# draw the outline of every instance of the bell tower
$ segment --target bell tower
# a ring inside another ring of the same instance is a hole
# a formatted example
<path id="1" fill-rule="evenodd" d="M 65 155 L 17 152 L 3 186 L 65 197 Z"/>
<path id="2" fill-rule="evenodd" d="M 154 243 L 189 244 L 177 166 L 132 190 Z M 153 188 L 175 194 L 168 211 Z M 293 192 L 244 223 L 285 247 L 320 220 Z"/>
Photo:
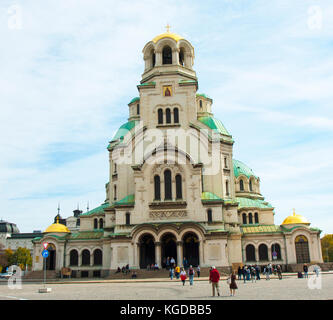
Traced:
<path id="1" fill-rule="evenodd" d="M 153 77 L 159 76 L 177 74 L 184 77 L 189 80 L 197 80 L 196 74 L 192 67 L 194 63 L 194 49 L 190 42 L 186 40 L 180 35 L 170 32 L 170 26 L 166 25 L 167 31 L 155 37 L 144 46 L 143 51 L 143 56 L 145 63 L 145 67 L 141 82 L 142 83 L 149 81 L 153 81 Z"/>

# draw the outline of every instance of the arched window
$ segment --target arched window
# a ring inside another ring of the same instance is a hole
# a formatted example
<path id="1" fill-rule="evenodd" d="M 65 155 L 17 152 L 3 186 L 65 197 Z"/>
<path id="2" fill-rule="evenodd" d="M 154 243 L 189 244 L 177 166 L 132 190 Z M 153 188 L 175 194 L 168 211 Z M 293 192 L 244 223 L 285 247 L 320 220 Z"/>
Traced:
<path id="1" fill-rule="evenodd" d="M 252 213 L 249 213 L 249 217 L 248 215 L 249 219 L 249 224 L 253 224 L 253 218 Z"/>
<path id="2" fill-rule="evenodd" d="M 226 195 L 229 196 L 229 182 L 227 181 L 225 182 L 226 186 Z"/>
<path id="3" fill-rule="evenodd" d="M 163 110 L 162 109 L 158 109 L 158 124 L 163 124 Z"/>
<path id="4" fill-rule="evenodd" d="M 252 245 L 250 244 L 246 246 L 246 261 L 252 261 L 252 262 L 256 261 L 255 256 L 255 247 Z"/>
<path id="5" fill-rule="evenodd" d="M 82 265 L 90 265 L 90 254 L 89 250 L 86 249 L 82 251 Z"/>
<path id="6" fill-rule="evenodd" d="M 246 213 L 243 213 L 242 216 L 243 224 L 247 224 L 247 218 Z"/>
<path id="7" fill-rule="evenodd" d="M 252 181 L 250 178 L 249 183 L 249 188 L 252 193 L 253 190 L 252 185 Z"/>
<path id="8" fill-rule="evenodd" d="M 171 175 L 171 171 L 169 170 L 165 170 L 164 173 L 164 178 L 165 196 L 165 200 L 172 200 L 172 186 Z"/>
<path id="9" fill-rule="evenodd" d="M 118 186 L 114 185 L 114 200 L 117 200 L 117 187 Z"/>
<path id="10" fill-rule="evenodd" d="M 170 47 L 168 46 L 166 46 L 163 48 L 162 55 L 163 64 L 172 64 L 172 51 Z"/>
<path id="11" fill-rule="evenodd" d="M 130 221 L 130 214 L 128 211 L 126 214 L 126 225 L 130 225 L 131 224 Z"/>
<path id="12" fill-rule="evenodd" d="M 102 251 L 100 249 L 96 249 L 93 254 L 94 260 L 94 265 L 102 265 Z"/>
<path id="13" fill-rule="evenodd" d="M 281 249 L 279 244 L 277 243 L 276 243 L 272 245 L 271 250 L 272 258 L 273 262 L 275 260 L 281 260 Z"/>
<path id="14" fill-rule="evenodd" d="M 255 212 L 254 216 L 255 222 L 255 224 L 259 224 L 259 221 L 258 212 Z"/>
<path id="15" fill-rule="evenodd" d="M 207 211 L 207 218 L 208 222 L 212 222 L 212 211 L 213 210 L 209 209 Z"/>
<path id="16" fill-rule="evenodd" d="M 166 111 L 166 123 L 171 123 L 171 112 L 169 108 L 167 108 Z"/>
<path id="17" fill-rule="evenodd" d="M 118 164 L 114 163 L 114 174 L 118 173 L 117 172 L 117 165 Z"/>
<path id="18" fill-rule="evenodd" d="M 199 100 L 199 105 L 201 110 L 203 106 L 202 104 L 202 100 Z"/>
<path id="19" fill-rule="evenodd" d="M 160 177 L 157 175 L 155 175 L 154 178 L 154 200 L 161 200 L 160 185 Z"/>
<path id="20" fill-rule="evenodd" d="M 77 250 L 71 250 L 70 253 L 70 266 L 78 266 L 78 254 Z"/>
<path id="21" fill-rule="evenodd" d="M 240 191 L 244 191 L 244 183 L 242 179 L 240 179 L 239 183 L 240 187 Z"/>
<path id="22" fill-rule="evenodd" d="M 174 111 L 174 123 L 179 123 L 179 112 L 178 108 L 174 108 L 173 113 Z"/>
<path id="23" fill-rule="evenodd" d="M 104 219 L 100 218 L 99 223 L 99 229 L 103 229 L 103 220 Z"/>
<path id="24" fill-rule="evenodd" d="M 176 199 L 182 199 L 182 178 L 180 174 L 177 174 L 176 177 Z"/>
<path id="25" fill-rule="evenodd" d="M 141 114 L 140 113 L 140 104 L 137 104 L 137 115 Z"/>
<path id="26" fill-rule="evenodd" d="M 152 67 L 156 66 L 155 65 L 156 57 L 154 51 L 154 50 L 151 51 L 152 61 Z"/>
<path id="27" fill-rule="evenodd" d="M 268 261 L 268 249 L 266 245 L 265 244 L 261 244 L 259 247 L 259 260 L 262 261 Z"/>
<path id="28" fill-rule="evenodd" d="M 94 220 L 94 229 L 97 229 L 98 227 L 98 220 L 96 217 Z"/>
<path id="29" fill-rule="evenodd" d="M 184 66 L 184 51 L 182 47 L 179 52 L 179 64 L 183 66 Z"/>

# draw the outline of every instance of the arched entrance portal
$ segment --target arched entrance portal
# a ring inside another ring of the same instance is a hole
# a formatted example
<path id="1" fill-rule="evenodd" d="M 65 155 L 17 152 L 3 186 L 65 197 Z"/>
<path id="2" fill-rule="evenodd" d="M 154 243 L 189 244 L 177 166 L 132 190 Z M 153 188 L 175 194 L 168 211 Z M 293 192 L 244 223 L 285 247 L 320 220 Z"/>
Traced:
<path id="1" fill-rule="evenodd" d="M 146 269 L 148 265 L 155 264 L 155 245 L 153 236 L 149 234 L 144 234 L 140 239 L 139 244 L 140 242 L 140 268 L 145 269 Z"/>
<path id="2" fill-rule="evenodd" d="M 296 255 L 297 263 L 309 263 L 310 261 L 309 249 L 308 240 L 305 236 L 301 235 L 296 237 L 295 242 Z"/>
<path id="3" fill-rule="evenodd" d="M 176 238 L 173 234 L 169 233 L 168 233 L 164 235 L 163 236 L 161 240 L 162 257 L 162 261 L 166 261 L 167 258 L 171 259 L 173 257 L 175 261 L 175 262 L 177 266 L 177 249 Z"/>
<path id="4" fill-rule="evenodd" d="M 199 240 L 196 234 L 195 234 L 191 232 L 186 234 L 185 234 L 183 238 L 183 257 L 186 258 L 188 265 L 197 266 L 199 265 Z"/>
<path id="5" fill-rule="evenodd" d="M 53 244 L 49 244 L 47 248 L 47 249 L 49 252 L 49 254 L 47 258 L 45 259 L 44 260 L 46 264 L 46 270 L 55 270 L 56 268 L 56 248 Z"/>

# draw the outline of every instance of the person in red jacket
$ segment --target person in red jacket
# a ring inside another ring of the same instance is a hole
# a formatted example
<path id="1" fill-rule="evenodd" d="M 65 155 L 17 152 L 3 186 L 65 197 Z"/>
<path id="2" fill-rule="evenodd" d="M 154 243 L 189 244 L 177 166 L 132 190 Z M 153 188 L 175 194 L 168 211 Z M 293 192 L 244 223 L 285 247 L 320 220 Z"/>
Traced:
<path id="1" fill-rule="evenodd" d="M 209 281 L 212 285 L 212 290 L 213 298 L 215 295 L 215 288 L 219 297 L 220 296 L 219 285 L 220 275 L 218 271 L 215 267 L 216 266 L 212 266 L 209 277 Z"/>

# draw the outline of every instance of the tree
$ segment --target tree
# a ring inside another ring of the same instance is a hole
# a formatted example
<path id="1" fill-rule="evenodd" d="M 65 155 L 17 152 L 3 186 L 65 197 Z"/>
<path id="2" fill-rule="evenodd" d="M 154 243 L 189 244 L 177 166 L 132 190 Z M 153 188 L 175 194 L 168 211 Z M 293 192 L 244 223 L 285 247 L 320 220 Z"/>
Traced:
<path id="1" fill-rule="evenodd" d="M 25 267 L 26 265 L 31 266 L 32 264 L 32 259 L 31 255 L 30 250 L 26 248 L 18 247 L 14 254 L 15 259 L 15 263 L 20 266 L 22 270 L 25 270 Z"/>
<path id="2" fill-rule="evenodd" d="M 321 244 L 323 257 L 324 262 L 333 262 L 333 234 L 327 234 L 329 235 L 325 235 L 321 240 Z"/>

